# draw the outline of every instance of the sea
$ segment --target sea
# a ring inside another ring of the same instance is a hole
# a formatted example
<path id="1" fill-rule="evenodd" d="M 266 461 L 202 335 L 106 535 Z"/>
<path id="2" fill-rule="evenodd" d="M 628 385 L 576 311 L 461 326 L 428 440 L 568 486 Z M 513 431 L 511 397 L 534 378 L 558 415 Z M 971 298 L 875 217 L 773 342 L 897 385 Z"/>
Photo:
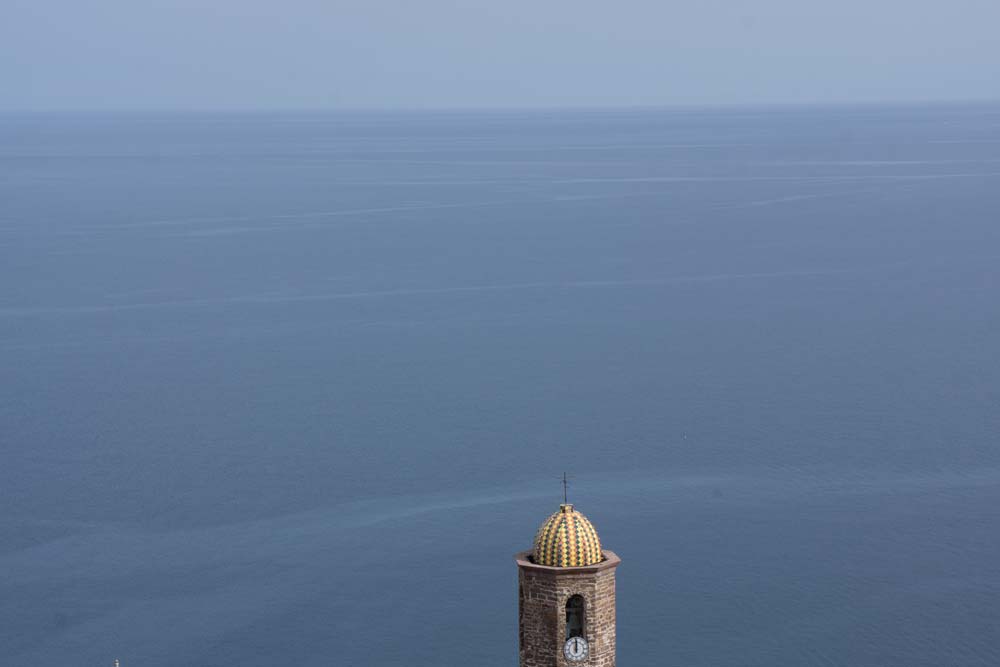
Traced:
<path id="1" fill-rule="evenodd" d="M 618 556 L 617 647 L 621 667 L 994 667 L 1000 663 L 1000 104 L 632 109 L 218 113 L 49 113 L 0 115 L 0 666 L 82 667 L 307 667 L 514 666 L 518 660 L 516 552 L 530 548 L 537 526 L 568 496 Z"/>

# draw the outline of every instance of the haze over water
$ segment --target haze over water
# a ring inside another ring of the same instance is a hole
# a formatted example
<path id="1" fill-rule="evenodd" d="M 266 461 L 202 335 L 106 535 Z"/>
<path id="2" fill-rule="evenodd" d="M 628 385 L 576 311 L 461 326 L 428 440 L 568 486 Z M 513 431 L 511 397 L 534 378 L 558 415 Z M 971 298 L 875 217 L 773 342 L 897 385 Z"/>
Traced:
<path id="1" fill-rule="evenodd" d="M 572 474 L 570 497 L 624 561 L 618 572 L 618 655 L 622 666 L 993 666 L 1000 662 L 1000 227 L 1000 106 L 938 106 L 693 110 L 325 114 L 5 115 L 0 121 L 0 663 L 29 665 L 109 665 L 119 656 L 124 667 L 517 664 L 515 551 L 529 547 L 536 527 L 561 501 L 560 475 Z"/>

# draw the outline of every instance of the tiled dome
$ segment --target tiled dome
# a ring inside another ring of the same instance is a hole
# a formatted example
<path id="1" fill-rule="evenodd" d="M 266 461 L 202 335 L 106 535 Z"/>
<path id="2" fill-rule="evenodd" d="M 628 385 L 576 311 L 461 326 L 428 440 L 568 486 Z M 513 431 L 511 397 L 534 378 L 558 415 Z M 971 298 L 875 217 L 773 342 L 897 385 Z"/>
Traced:
<path id="1" fill-rule="evenodd" d="M 532 559 L 536 564 L 557 567 L 577 567 L 598 564 L 603 558 L 600 543 L 596 530 L 585 516 L 574 509 L 572 504 L 560 504 L 560 510 L 549 517 L 539 528 L 535 538 Z"/>

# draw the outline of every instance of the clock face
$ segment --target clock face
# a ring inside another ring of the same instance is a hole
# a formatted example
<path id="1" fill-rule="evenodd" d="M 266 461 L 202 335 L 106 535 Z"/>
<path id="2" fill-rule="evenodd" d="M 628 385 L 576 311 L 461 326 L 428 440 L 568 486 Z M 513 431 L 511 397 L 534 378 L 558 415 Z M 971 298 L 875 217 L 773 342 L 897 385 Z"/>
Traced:
<path id="1" fill-rule="evenodd" d="M 585 638 L 581 637 L 572 637 L 566 641 L 563 651 L 566 659 L 572 662 L 578 662 L 586 659 L 589 654 L 589 647 Z"/>

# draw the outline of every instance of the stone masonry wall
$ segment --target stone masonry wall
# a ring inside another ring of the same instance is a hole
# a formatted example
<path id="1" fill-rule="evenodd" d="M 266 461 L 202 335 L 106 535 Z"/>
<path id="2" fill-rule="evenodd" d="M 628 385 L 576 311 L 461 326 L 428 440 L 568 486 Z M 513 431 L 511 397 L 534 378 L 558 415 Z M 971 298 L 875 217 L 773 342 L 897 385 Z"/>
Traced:
<path id="1" fill-rule="evenodd" d="M 595 568 L 546 568 L 526 566 L 519 560 L 519 667 L 615 667 L 616 630 L 615 607 L 615 567 Z M 577 593 L 585 598 L 585 633 L 590 649 L 588 659 L 574 664 L 566 660 L 562 652 L 565 636 L 565 609 L 568 598 Z"/>

